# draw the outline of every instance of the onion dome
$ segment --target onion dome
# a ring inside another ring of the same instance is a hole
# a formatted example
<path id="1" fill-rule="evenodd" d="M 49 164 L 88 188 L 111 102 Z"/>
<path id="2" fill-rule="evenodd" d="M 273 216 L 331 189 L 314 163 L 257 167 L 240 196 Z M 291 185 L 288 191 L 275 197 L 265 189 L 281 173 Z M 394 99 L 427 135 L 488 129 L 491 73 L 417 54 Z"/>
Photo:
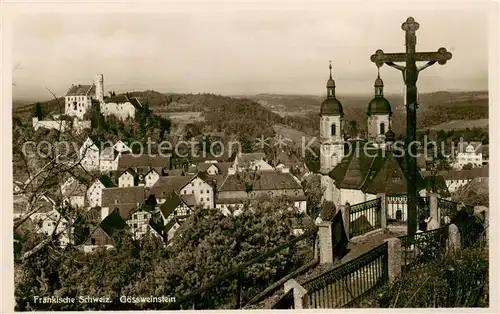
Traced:
<path id="1" fill-rule="evenodd" d="M 390 127 L 389 129 L 385 134 L 385 141 L 388 142 L 394 142 L 395 140 L 395 134 Z"/>
<path id="2" fill-rule="evenodd" d="M 329 78 L 327 82 L 327 98 L 322 102 L 320 110 L 320 115 L 343 115 L 343 109 L 341 104 L 339 100 L 335 96 L 335 86 L 336 88 L 335 82 L 332 77 L 332 68 L 331 62 L 329 66 L 330 74 Z"/>
<path id="3" fill-rule="evenodd" d="M 391 106 L 389 102 L 383 95 L 383 89 L 384 85 L 379 73 L 376 80 L 374 84 L 375 90 L 375 97 L 369 102 L 367 114 L 369 115 L 392 114 Z"/>

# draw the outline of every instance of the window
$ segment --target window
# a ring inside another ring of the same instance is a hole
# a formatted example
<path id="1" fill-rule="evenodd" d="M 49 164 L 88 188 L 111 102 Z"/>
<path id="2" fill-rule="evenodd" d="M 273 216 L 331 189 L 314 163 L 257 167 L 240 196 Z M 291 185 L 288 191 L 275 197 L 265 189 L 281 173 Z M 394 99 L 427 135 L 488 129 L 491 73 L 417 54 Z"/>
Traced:
<path id="1" fill-rule="evenodd" d="M 210 193 L 209 190 L 206 190 L 206 193 L 209 194 Z"/>
<path id="2" fill-rule="evenodd" d="M 200 193 L 203 194 L 203 190 L 201 190 Z"/>
<path id="3" fill-rule="evenodd" d="M 205 200 L 202 198 L 199 200 L 202 202 Z"/>
<path id="4" fill-rule="evenodd" d="M 336 135 L 336 126 L 337 125 L 333 124 L 331 126 L 331 135 L 334 136 Z"/>
<path id="5" fill-rule="evenodd" d="M 380 134 L 385 134 L 385 123 L 383 122 L 381 123 L 380 124 Z"/>
<path id="6" fill-rule="evenodd" d="M 133 226 L 135 228 L 137 228 L 137 223 L 134 223 Z"/>
<path id="7" fill-rule="evenodd" d="M 187 190 L 182 191 L 185 193 L 183 194 L 187 194 Z"/>
<path id="8" fill-rule="evenodd" d="M 91 238 L 91 244 L 94 245 L 96 244 L 96 239 L 95 238 Z"/>
<path id="9" fill-rule="evenodd" d="M 194 187 L 194 182 L 192 182 L 191 185 L 192 186 Z"/>

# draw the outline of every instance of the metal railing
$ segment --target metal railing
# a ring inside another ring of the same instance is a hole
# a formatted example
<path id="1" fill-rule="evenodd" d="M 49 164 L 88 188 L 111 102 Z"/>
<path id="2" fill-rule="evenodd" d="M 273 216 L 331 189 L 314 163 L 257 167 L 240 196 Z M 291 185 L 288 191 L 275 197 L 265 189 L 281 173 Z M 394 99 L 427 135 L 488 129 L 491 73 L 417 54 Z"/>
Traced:
<path id="1" fill-rule="evenodd" d="M 407 207 L 408 201 L 406 195 L 401 195 L 397 196 L 387 196 L 387 209 L 388 221 L 399 221 L 403 222 L 407 220 Z M 422 220 L 430 216 L 430 202 L 429 197 L 417 197 L 417 219 Z"/>
<path id="2" fill-rule="evenodd" d="M 353 260 L 321 275 L 311 279 L 301 285 L 308 291 L 305 297 L 305 308 L 337 308 L 346 307 L 361 299 L 365 295 L 388 280 L 388 257 L 387 242 L 367 252 Z"/>
<path id="3" fill-rule="evenodd" d="M 349 226 L 350 238 L 357 236 L 376 229 L 381 227 L 381 197 L 376 199 L 353 205 L 350 207 L 349 216 Z"/>

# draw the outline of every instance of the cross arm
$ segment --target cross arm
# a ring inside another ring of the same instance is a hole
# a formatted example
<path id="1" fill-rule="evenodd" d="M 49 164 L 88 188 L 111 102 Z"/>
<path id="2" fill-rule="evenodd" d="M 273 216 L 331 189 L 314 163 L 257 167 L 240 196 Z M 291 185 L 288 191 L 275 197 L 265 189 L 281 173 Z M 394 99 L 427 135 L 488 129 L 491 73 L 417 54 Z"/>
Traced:
<path id="1" fill-rule="evenodd" d="M 445 49 L 447 48 L 441 48 L 436 52 L 419 52 L 411 54 L 413 61 L 432 61 L 437 62 L 440 64 L 444 64 L 452 58 L 452 54 Z M 392 62 L 406 62 L 410 55 L 406 53 L 385 53 L 379 49 L 371 56 L 370 60 L 380 67 L 385 63 Z"/>

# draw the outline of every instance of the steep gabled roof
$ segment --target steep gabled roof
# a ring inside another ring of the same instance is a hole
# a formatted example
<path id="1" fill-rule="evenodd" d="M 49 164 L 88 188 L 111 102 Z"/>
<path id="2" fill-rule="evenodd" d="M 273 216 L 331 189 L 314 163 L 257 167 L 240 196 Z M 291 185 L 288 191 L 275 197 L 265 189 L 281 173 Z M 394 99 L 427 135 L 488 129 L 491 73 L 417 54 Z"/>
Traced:
<path id="1" fill-rule="evenodd" d="M 165 202 L 160 206 L 160 210 L 165 218 L 167 218 L 183 201 L 176 192 L 171 192 L 168 196 Z"/>
<path id="2" fill-rule="evenodd" d="M 133 187 L 126 187 L 106 188 L 102 190 L 102 207 L 111 207 L 118 204 L 143 204 L 145 201 L 146 195 L 144 186 L 135 186 Z"/>
<path id="3" fill-rule="evenodd" d="M 103 219 L 99 225 L 107 235 L 111 237 L 120 231 L 124 229 L 128 228 L 128 226 L 126 222 L 122 219 L 118 212 L 111 212 L 107 217 Z"/>
<path id="4" fill-rule="evenodd" d="M 129 204 L 120 204 L 110 205 L 109 208 L 110 212 L 114 211 L 119 213 L 120 217 L 125 221 L 130 219 L 133 213 L 134 213 L 140 209 L 141 204 L 137 205 L 139 204 L 127 203 Z"/>
<path id="5" fill-rule="evenodd" d="M 295 179 L 290 173 L 283 173 L 279 171 L 256 171 L 258 172 L 239 173 L 228 175 L 220 187 L 219 191 L 245 191 L 250 185 L 252 190 L 272 190 L 295 189 L 301 190 L 302 186 Z"/>
<path id="6" fill-rule="evenodd" d="M 66 94 L 66 96 L 84 96 L 95 95 L 95 85 L 82 85 L 78 84 L 80 85 L 72 85 L 68 90 Z"/>
<path id="7" fill-rule="evenodd" d="M 189 176 L 161 176 L 153 186 L 151 187 L 150 194 L 153 194 L 157 196 L 167 195 L 169 193 L 173 191 L 179 193 L 182 188 L 194 179 L 197 175 L 193 175 Z"/>

